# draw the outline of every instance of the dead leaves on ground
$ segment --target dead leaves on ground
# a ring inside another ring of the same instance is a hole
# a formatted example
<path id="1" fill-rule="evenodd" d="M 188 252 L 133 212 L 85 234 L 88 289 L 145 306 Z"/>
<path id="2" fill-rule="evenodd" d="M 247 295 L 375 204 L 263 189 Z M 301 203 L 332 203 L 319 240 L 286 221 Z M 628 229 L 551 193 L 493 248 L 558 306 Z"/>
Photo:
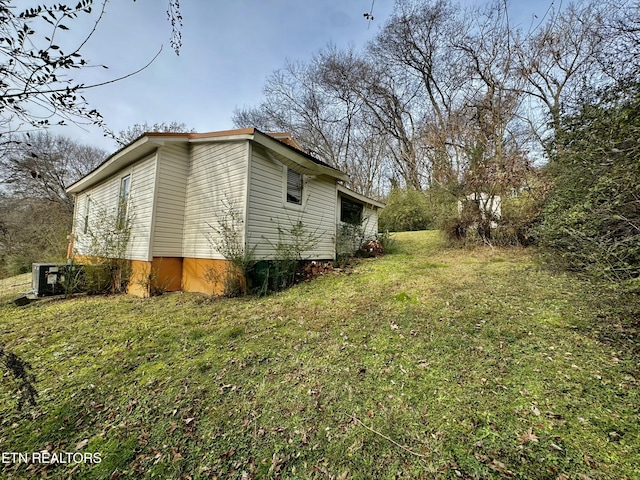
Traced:
<path id="1" fill-rule="evenodd" d="M 513 473 L 507 468 L 505 464 L 495 459 L 490 458 L 489 456 L 477 453 L 473 456 L 480 462 L 486 465 L 490 469 L 499 473 L 504 476 L 509 478 L 513 477 Z"/>
<path id="2" fill-rule="evenodd" d="M 522 445 L 526 444 L 530 442 L 534 442 L 538 443 L 539 441 L 539 437 L 534 434 L 531 428 L 529 428 L 526 432 L 519 436 L 518 439 L 521 445 Z"/>

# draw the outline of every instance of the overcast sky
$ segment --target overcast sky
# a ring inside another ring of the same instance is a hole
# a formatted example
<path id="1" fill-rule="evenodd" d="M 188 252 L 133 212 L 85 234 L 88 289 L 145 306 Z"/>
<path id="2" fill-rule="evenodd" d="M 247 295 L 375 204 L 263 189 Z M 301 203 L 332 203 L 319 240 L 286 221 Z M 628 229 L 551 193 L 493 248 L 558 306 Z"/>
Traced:
<path id="1" fill-rule="evenodd" d="M 262 88 L 266 76 L 284 65 L 286 61 L 307 60 L 331 42 L 339 47 L 361 46 L 372 38 L 392 13 L 394 0 L 375 0 L 373 8 L 374 22 L 368 22 L 362 14 L 371 10 L 373 0 L 181 0 L 183 45 L 179 56 L 175 55 L 169 44 L 171 28 L 166 19 L 167 0 L 109 0 L 105 14 L 96 33 L 84 49 L 84 58 L 95 64 L 106 64 L 110 69 L 93 68 L 74 78 L 86 84 L 101 82 L 130 73 L 144 65 L 163 47 L 162 53 L 147 69 L 132 77 L 114 84 L 86 91 L 85 96 L 91 106 L 101 112 L 108 126 L 116 133 L 136 123 L 182 122 L 200 132 L 231 129 L 233 109 L 257 105 L 262 100 Z M 70 126 L 56 131 L 82 142 L 113 151 L 117 148 L 114 141 L 104 137 L 99 128 Z M 551 1 L 510 0 L 512 14 L 523 23 L 530 22 L 534 13 L 543 14 Z M 89 18 L 80 17 L 72 26 L 72 35 L 82 36 L 90 26 Z M 463 5 L 481 3 L 477 0 L 460 0 Z"/>

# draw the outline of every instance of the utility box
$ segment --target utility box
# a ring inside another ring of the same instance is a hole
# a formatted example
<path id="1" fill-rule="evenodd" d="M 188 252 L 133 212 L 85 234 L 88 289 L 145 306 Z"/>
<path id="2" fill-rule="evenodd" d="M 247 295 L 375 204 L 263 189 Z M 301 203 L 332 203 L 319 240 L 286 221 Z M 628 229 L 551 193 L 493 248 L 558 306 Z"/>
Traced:
<path id="1" fill-rule="evenodd" d="M 32 266 L 32 293 L 37 296 L 45 296 L 76 292 L 81 290 L 83 282 L 83 265 L 70 265 L 62 263 L 34 263 Z"/>

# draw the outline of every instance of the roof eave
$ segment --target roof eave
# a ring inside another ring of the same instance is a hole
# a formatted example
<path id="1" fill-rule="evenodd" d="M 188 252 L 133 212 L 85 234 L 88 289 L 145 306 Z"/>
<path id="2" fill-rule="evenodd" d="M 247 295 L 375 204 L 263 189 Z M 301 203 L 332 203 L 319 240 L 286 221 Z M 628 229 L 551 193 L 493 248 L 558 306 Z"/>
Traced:
<path id="1" fill-rule="evenodd" d="M 165 144 L 170 139 L 166 138 L 154 138 L 145 135 L 126 146 L 109 157 L 93 171 L 65 189 L 67 193 L 77 194 L 100 182 L 139 159 L 143 157 L 151 154 L 159 147 Z M 186 141 L 182 137 L 181 140 Z"/>
<path id="2" fill-rule="evenodd" d="M 338 185 L 338 192 L 353 198 L 359 201 L 380 209 L 384 209 L 386 206 L 385 204 L 370 198 L 364 195 L 359 194 L 356 192 L 341 185 Z"/>
<path id="3" fill-rule="evenodd" d="M 348 181 L 350 176 L 336 169 L 318 164 L 309 159 L 307 154 L 292 147 L 268 135 L 256 130 L 253 136 L 253 141 L 276 153 L 285 158 L 291 158 L 293 163 L 302 166 L 308 172 L 312 172 L 316 175 L 325 175 L 343 181 Z"/>

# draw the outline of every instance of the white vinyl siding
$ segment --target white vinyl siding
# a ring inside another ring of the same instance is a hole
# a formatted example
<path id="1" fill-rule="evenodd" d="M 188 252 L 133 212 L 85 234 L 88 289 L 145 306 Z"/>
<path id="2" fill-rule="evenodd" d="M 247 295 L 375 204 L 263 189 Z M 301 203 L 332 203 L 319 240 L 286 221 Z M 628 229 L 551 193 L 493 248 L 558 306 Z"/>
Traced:
<path id="1" fill-rule="evenodd" d="M 188 146 L 184 144 L 174 144 L 161 148 L 158 152 L 158 159 L 154 221 L 152 241 L 152 256 L 182 257 L 183 240 L 185 219 L 185 208 L 187 185 L 187 178 L 189 169 Z"/>
<path id="2" fill-rule="evenodd" d="M 240 218 L 244 217 L 249 144 L 247 140 L 243 141 L 202 144 L 193 144 L 191 152 L 190 165 L 188 177 L 184 227 L 183 256 L 189 258 L 206 258 L 223 259 L 222 255 L 214 250 L 207 239 L 207 236 L 213 234 L 213 229 L 208 225 L 217 226 L 217 221 L 229 210 L 225 204 L 230 202 L 240 212 Z"/>
<path id="3" fill-rule="evenodd" d="M 120 176 L 114 176 L 86 191 L 79 194 L 76 202 L 77 210 L 74 220 L 74 233 L 75 237 L 74 248 L 76 252 L 81 255 L 91 255 L 91 237 L 92 233 L 97 234 L 96 230 L 99 224 L 102 224 L 105 217 L 111 217 L 115 220 L 117 216 L 120 182 Z M 89 219 L 88 233 L 84 234 L 84 219 L 87 195 L 91 198 L 91 209 Z"/>
<path id="4" fill-rule="evenodd" d="M 305 252 L 303 256 L 310 259 L 333 259 L 335 255 L 334 241 L 336 208 L 336 181 L 330 178 L 304 176 L 302 206 L 287 204 L 285 194 L 286 182 L 285 177 L 287 168 L 275 160 L 268 158 L 260 148 L 253 147 L 248 205 L 247 230 L 247 243 L 255 248 L 256 259 L 275 259 L 275 247 L 280 240 L 278 227 L 287 232 L 300 221 L 304 225 L 304 230 L 318 239 L 318 245 L 311 251 Z"/>
<path id="5" fill-rule="evenodd" d="M 90 189 L 79 194 L 77 202 L 78 208 L 74 219 L 75 247 L 77 253 L 81 255 L 90 255 L 99 253 L 91 250 L 91 235 L 102 235 L 97 230 L 101 228 L 106 228 L 110 224 L 113 231 L 116 227 L 121 191 L 122 178 L 129 175 L 131 180 L 128 200 L 127 215 L 132 219 L 129 244 L 125 255 L 127 259 L 148 260 L 149 254 L 149 245 L 153 200 L 153 192 L 155 181 L 155 154 L 138 162 Z M 89 227 L 90 233 L 84 233 L 84 218 L 88 195 L 90 198 Z"/>
<path id="6" fill-rule="evenodd" d="M 363 220 L 362 225 L 364 229 L 365 235 L 365 239 L 374 239 L 377 237 L 378 229 L 378 212 L 376 208 L 372 208 L 365 205 L 363 212 Z"/>
<path id="7" fill-rule="evenodd" d="M 130 238 L 127 253 L 127 258 L 132 259 L 150 261 L 151 259 L 150 252 L 151 230 L 156 169 L 156 154 L 142 161 L 135 163 L 131 169 L 131 191 L 129 197 L 128 212 L 132 221 Z"/>

